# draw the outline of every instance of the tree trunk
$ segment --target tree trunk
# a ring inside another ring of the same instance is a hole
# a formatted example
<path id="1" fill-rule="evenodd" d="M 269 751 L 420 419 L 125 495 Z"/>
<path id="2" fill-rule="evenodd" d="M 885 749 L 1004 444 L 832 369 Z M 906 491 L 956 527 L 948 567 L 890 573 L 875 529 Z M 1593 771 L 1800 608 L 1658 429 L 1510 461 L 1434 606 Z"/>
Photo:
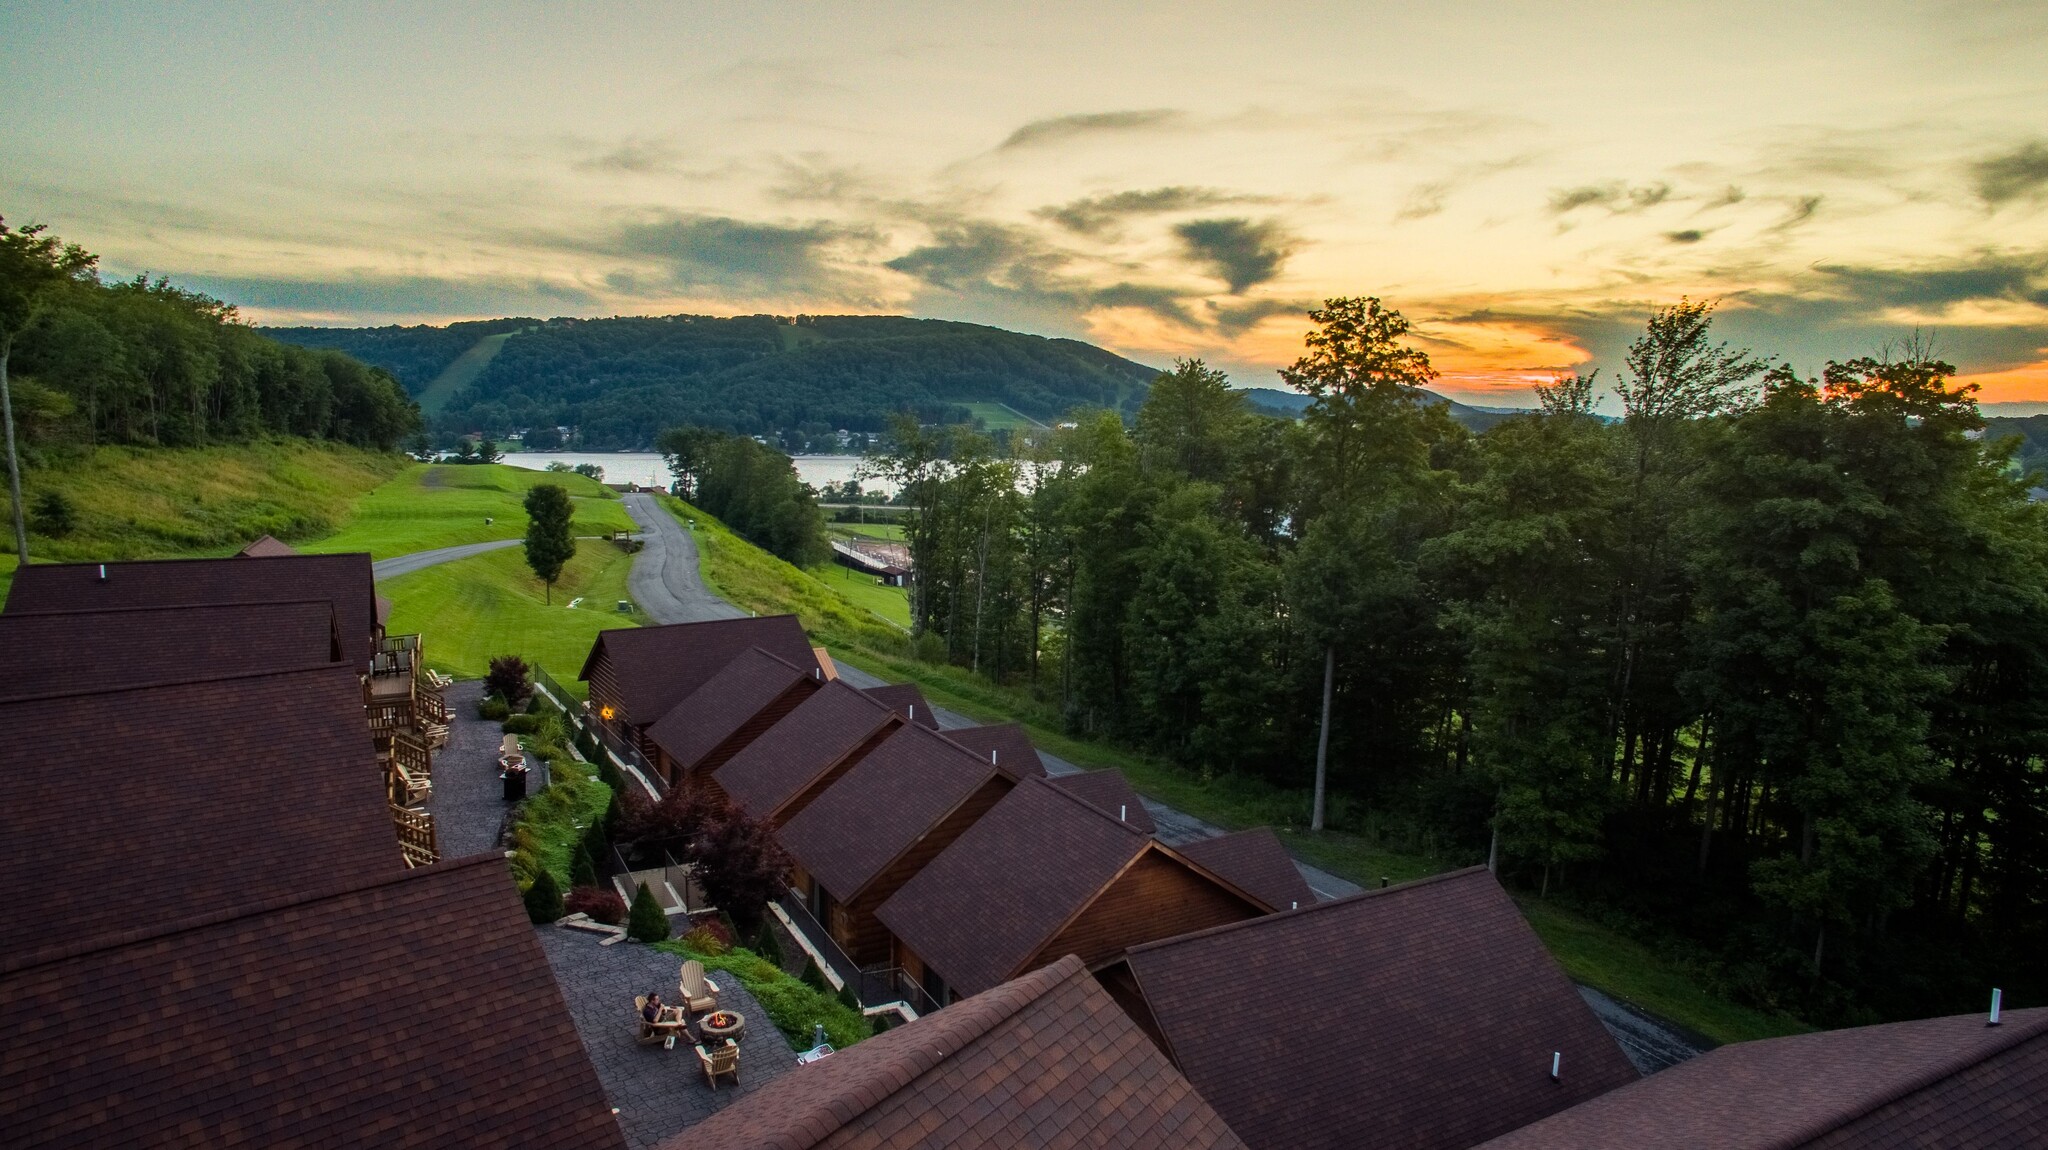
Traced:
<path id="1" fill-rule="evenodd" d="M 25 567 L 29 561 L 14 422 L 11 404 L 11 391 L 8 379 L 8 363 L 11 352 L 11 336 L 0 341 L 0 416 L 4 416 L 5 444 L 13 527 L 19 565 Z"/>
<path id="2" fill-rule="evenodd" d="M 1325 800 L 1327 769 L 1327 754 L 1332 704 L 1334 671 L 1334 645 L 1329 643 L 1326 647 L 1321 719 L 1315 775 L 1311 830 L 1319 832 L 1325 828 Z"/>

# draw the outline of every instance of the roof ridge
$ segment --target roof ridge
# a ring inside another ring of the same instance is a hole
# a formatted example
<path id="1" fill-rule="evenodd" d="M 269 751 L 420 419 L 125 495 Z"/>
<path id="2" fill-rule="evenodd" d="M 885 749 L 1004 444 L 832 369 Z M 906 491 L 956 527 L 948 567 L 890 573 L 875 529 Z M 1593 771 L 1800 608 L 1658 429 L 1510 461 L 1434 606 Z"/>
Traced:
<path id="1" fill-rule="evenodd" d="M 884 1099 L 898 1093 L 973 1042 L 980 1039 L 1061 984 L 1086 974 L 1079 957 L 1068 955 L 1036 971 L 1030 972 L 862 1044 L 887 1042 L 894 1035 L 904 1035 L 895 1044 L 907 1047 L 902 1053 L 889 1049 L 890 1060 L 878 1065 L 860 1093 L 871 1100 L 858 1108 L 841 1105 L 839 1097 L 816 1097 L 804 1112 L 790 1115 L 787 1126 L 804 1131 L 808 1138 L 794 1145 L 815 1146 Z"/>
<path id="2" fill-rule="evenodd" d="M 1306 915 L 1331 908 L 1344 906 L 1372 897 L 1386 897 L 1456 878 L 1469 876 L 1476 872 L 1489 873 L 1483 864 L 1423 877 L 1386 888 L 1369 889 L 1334 899 L 1321 900 L 1296 908 L 1277 911 L 1257 918 L 1219 925 L 1141 944 L 1128 948 L 1130 954 L 1159 949 L 1216 935 L 1271 923 L 1276 920 Z"/>
<path id="3" fill-rule="evenodd" d="M 1033 781 L 1043 783 L 1046 789 L 1104 821 L 1133 835 L 1149 840 L 1155 837 L 1124 820 L 1118 819 L 1057 784 L 1053 778 L 1048 776 L 1029 776 L 1019 782 L 1019 788 Z M 1101 768 L 1105 771 L 1113 771 L 1121 776 L 1121 772 L 1114 768 Z M 1128 777 L 1124 779 L 1128 786 Z"/>
<path id="4" fill-rule="evenodd" d="M 251 557 L 234 554 L 222 556 L 194 556 L 156 557 L 36 563 L 31 565 L 40 568 L 86 568 L 127 564 L 156 564 L 222 562 Z M 369 551 L 349 551 L 345 552 L 313 553 L 300 552 L 289 556 L 256 556 L 252 558 L 327 559 L 358 556 L 375 562 Z"/>
<path id="5" fill-rule="evenodd" d="M 237 599 L 179 604 L 159 604 L 124 606 L 72 607 L 53 609 L 22 609 L 0 613 L 0 620 L 11 618 L 25 618 L 178 611 L 297 605 L 321 605 L 333 610 L 333 599 L 318 597 L 265 600 L 245 600 Z"/>
<path id="6" fill-rule="evenodd" d="M 2030 1041 L 2048 1034 L 2048 1008 L 2026 1011 L 2029 1016 L 2017 1025 L 2003 1021 L 1996 1028 L 2000 1033 L 1982 1045 L 1951 1054 L 1888 1090 L 1874 1093 L 1866 1099 L 1852 1100 L 1833 1113 L 1819 1117 L 1769 1145 L 1786 1150 L 1805 1145 L 1822 1135 L 1845 1126 L 1877 1110 L 1928 1088 L 1945 1079 Z M 1879 1029 L 1889 1026 L 1911 1026 L 1911 1021 L 1850 1029 Z M 1844 1031 L 1821 1031 L 1814 1034 L 1840 1034 Z M 1987 1021 L 1982 1029 L 1995 1029 Z M 1971 1015 L 1946 1018 L 1978 1017 Z"/>
<path id="7" fill-rule="evenodd" d="M 463 870 L 503 860 L 503 854 L 487 853 L 442 861 L 424 867 L 402 868 L 394 873 L 365 880 L 328 884 L 311 890 L 232 907 L 153 926 L 141 927 L 90 940 L 67 942 L 23 953 L 11 959 L 0 959 L 0 978 L 9 978 L 36 967 L 62 962 L 102 951 L 118 949 L 247 918 L 259 917 L 287 908 L 331 900 L 411 880 Z"/>
<path id="8" fill-rule="evenodd" d="M 0 705 L 46 701 L 65 698 L 101 696 L 250 679 L 273 678 L 322 672 L 343 671 L 353 675 L 359 674 L 343 659 L 291 668 L 252 671 L 246 670 L 108 687 L 49 692 L 0 698 Z"/>

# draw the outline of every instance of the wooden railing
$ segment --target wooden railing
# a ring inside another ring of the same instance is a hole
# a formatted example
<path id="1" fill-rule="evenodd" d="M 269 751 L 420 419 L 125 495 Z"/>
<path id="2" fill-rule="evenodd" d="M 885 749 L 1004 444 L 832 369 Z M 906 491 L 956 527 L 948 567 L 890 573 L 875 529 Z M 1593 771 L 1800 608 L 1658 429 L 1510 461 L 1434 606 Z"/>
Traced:
<path id="1" fill-rule="evenodd" d="M 419 710 L 419 716 L 422 721 L 446 725 L 450 720 L 450 711 L 444 697 L 440 693 L 428 689 L 424 681 L 415 679 L 414 698 Z"/>
<path id="2" fill-rule="evenodd" d="M 431 865 L 440 859 L 433 815 L 429 812 L 392 804 L 390 808 L 397 833 L 402 859 L 409 868 Z"/>
<path id="3" fill-rule="evenodd" d="M 394 735 L 412 728 L 413 709 L 409 700 L 365 702 L 366 715 L 372 734 L 379 736 Z"/>

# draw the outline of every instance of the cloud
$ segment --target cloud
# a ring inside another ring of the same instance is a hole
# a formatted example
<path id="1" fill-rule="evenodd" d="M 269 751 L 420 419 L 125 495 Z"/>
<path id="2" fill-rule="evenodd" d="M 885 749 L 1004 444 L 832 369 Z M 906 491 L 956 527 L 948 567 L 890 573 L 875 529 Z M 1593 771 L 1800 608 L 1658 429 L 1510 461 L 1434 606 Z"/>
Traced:
<path id="1" fill-rule="evenodd" d="M 597 297 L 579 286 L 545 280 L 482 276 L 471 278 L 355 273 L 332 277 L 310 278 L 281 277 L 181 276 L 179 283 L 248 310 L 309 316 L 404 317 L 495 316 L 525 314 L 559 314 L 562 309 L 588 308 L 598 303 Z"/>
<path id="2" fill-rule="evenodd" d="M 1101 234 L 1128 217 L 1201 209 L 1229 204 L 1269 202 L 1267 198 L 1201 187 L 1172 186 L 1145 190 L 1134 190 L 1078 199 L 1062 205 L 1040 209 L 1035 214 L 1050 220 L 1071 231 L 1083 234 Z"/>
<path id="3" fill-rule="evenodd" d="M 1447 182 L 1434 182 L 1421 185 L 1411 190 L 1394 217 L 1396 221 L 1419 219 L 1438 214 L 1443 210 L 1450 189 Z"/>
<path id="4" fill-rule="evenodd" d="M 1147 109 L 1070 115 L 1032 121 L 1016 129 L 997 147 L 999 151 L 1061 142 L 1090 134 L 1150 129 L 1169 125 L 1181 119 L 1184 114 L 1174 109 Z"/>
<path id="5" fill-rule="evenodd" d="M 1786 216 L 1771 226 L 1769 230 L 1775 232 L 1782 232 L 1798 226 L 1810 220 L 1816 213 L 1823 200 L 1821 195 L 1810 195 L 1796 198 Z"/>
<path id="6" fill-rule="evenodd" d="M 1024 269 L 1032 269 L 1028 278 L 1036 282 L 1056 260 L 1020 231 L 993 223 L 975 222 L 940 228 L 935 234 L 933 243 L 919 247 L 885 264 L 891 269 L 948 290 L 956 291 L 973 282 L 991 282 Z"/>
<path id="7" fill-rule="evenodd" d="M 1583 207 L 1596 206 L 1606 208 L 1611 214 L 1626 214 L 1641 211 L 1661 203 L 1670 197 L 1672 190 L 1668 184 L 1660 183 L 1631 187 L 1617 180 L 1604 183 L 1563 189 L 1553 192 L 1549 202 L 1549 210 L 1556 215 L 1564 215 Z"/>
<path id="8" fill-rule="evenodd" d="M 2024 198 L 2039 198 L 2048 192 L 2048 144 L 2035 140 L 2004 154 L 1985 158 L 1970 165 L 1979 196 L 1989 205 L 1995 208 L 2013 200 Z"/>
<path id="9" fill-rule="evenodd" d="M 1231 294 L 1242 294 L 1246 289 L 1275 278 L 1285 260 L 1297 250 L 1300 242 L 1275 221 L 1254 222 L 1243 217 L 1187 221 L 1173 229 L 1186 247 L 1188 258 L 1227 282 Z"/>
<path id="10" fill-rule="evenodd" d="M 882 238 L 871 229 L 821 221 L 798 224 L 761 223 L 720 216 L 696 215 L 664 215 L 619 226 L 597 249 L 607 254 L 650 261 L 664 268 L 672 287 L 687 289 L 716 288 L 758 293 L 792 293 L 809 297 L 843 298 L 866 295 L 865 285 L 845 267 L 843 256 L 874 248 Z"/>
<path id="11" fill-rule="evenodd" d="M 1692 244 L 1701 241 L 1706 233 L 1699 229 L 1686 229 L 1664 233 L 1666 239 L 1671 242 L 1681 244 Z"/>
<path id="12" fill-rule="evenodd" d="M 657 141 L 634 140 L 621 143 L 594 156 L 576 161 L 572 166 L 578 170 L 618 174 L 650 174 L 672 170 L 679 156 L 673 147 Z"/>

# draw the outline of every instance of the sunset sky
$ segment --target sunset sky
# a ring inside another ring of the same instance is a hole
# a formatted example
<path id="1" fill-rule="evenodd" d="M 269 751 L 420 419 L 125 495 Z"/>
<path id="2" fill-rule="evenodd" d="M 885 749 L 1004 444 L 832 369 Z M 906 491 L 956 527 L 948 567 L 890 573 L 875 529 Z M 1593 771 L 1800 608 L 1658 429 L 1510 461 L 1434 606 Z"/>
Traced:
<path id="1" fill-rule="evenodd" d="M 1415 319 L 1448 394 L 1479 402 L 1526 403 L 1529 381 L 1612 365 L 1651 307 L 1687 296 L 1720 299 L 1723 334 L 1808 372 L 1922 329 L 1996 401 L 2048 401 L 2048 4 L 1461 4 L 591 4 L 393 5 L 29 4 L 0 0 L 0 211 L 12 225 L 38 221 L 100 253 L 109 274 L 160 273 L 224 298 L 260 323 L 382 324 L 514 315 L 901 312 L 1086 339 L 1151 364 L 1200 355 L 1245 385 L 1267 385 L 1299 351 L 1306 309 L 1327 295 L 1377 294 Z"/>

